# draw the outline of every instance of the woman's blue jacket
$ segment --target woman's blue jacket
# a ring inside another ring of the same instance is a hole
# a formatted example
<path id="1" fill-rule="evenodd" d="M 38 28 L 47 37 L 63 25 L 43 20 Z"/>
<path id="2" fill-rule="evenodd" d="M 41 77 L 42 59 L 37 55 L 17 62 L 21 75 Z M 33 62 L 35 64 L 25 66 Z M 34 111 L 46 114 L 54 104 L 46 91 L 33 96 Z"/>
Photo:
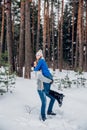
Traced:
<path id="1" fill-rule="evenodd" d="M 40 58 L 37 65 L 34 69 L 34 71 L 38 71 L 41 70 L 43 75 L 48 78 L 51 79 L 53 79 L 53 77 L 48 68 L 48 66 L 46 62 L 42 57 L 41 60 Z"/>

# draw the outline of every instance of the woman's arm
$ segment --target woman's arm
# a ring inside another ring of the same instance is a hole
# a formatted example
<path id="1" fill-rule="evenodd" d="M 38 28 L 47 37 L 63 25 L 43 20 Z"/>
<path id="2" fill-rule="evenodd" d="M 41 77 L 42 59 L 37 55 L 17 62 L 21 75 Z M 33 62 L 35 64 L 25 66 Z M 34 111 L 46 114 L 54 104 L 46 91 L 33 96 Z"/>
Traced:
<path id="1" fill-rule="evenodd" d="M 34 69 L 34 71 L 37 71 L 41 70 L 42 60 L 39 60 L 37 64 Z"/>

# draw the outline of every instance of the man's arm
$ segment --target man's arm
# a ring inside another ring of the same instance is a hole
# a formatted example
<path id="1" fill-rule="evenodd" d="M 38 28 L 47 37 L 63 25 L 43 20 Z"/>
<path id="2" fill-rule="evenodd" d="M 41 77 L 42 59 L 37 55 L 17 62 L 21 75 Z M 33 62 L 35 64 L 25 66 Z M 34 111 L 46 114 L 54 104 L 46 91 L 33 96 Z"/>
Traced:
<path id="1" fill-rule="evenodd" d="M 52 81 L 51 79 L 47 78 L 44 76 L 43 75 L 41 72 L 39 73 L 37 78 L 42 82 L 49 83 L 53 82 Z"/>

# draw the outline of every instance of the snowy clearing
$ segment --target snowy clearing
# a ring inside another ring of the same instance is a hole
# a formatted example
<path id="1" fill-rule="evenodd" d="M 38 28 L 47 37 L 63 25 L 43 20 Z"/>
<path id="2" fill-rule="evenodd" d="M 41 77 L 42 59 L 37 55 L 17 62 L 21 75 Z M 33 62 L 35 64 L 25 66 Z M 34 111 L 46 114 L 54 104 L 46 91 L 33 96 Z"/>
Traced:
<path id="1" fill-rule="evenodd" d="M 66 95 L 63 102 L 63 105 L 60 109 L 56 100 L 53 111 L 57 113 L 57 115 L 55 116 L 47 117 L 47 121 L 43 122 L 39 119 L 40 111 L 40 100 L 38 95 L 37 90 L 36 80 L 34 79 L 28 80 L 30 79 L 19 78 L 17 77 L 16 83 L 16 87 L 14 88 L 13 93 L 8 92 L 2 96 L 0 94 L 0 130 L 36 130 L 34 129 L 39 130 L 87 130 L 87 87 L 82 87 L 78 88 L 74 87 L 69 89 L 63 89 L 62 93 L 63 92 Z M 47 102 L 48 104 L 49 100 L 47 97 Z M 63 75 L 64 77 L 63 73 L 60 75 Z"/>

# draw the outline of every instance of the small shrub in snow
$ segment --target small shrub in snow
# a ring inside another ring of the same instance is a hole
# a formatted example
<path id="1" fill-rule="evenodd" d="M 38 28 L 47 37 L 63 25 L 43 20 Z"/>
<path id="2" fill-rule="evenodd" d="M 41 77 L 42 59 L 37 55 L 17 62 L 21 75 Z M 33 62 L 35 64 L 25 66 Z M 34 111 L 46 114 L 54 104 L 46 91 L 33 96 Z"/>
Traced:
<path id="1" fill-rule="evenodd" d="M 63 85 L 64 83 L 64 88 L 70 88 L 72 83 L 70 80 L 69 75 L 68 77 L 68 73 L 63 80 L 62 78 Z"/>
<path id="2" fill-rule="evenodd" d="M 75 75 L 76 75 L 76 80 L 75 80 L 77 87 L 82 86 L 80 87 L 85 87 L 86 83 L 86 79 L 87 80 L 85 77 L 84 79 L 84 75 L 82 71 L 81 72 L 77 71 Z"/>
<path id="3" fill-rule="evenodd" d="M 9 68 L 7 67 L 1 67 L 0 70 L 0 93 L 2 94 L 6 92 L 8 92 L 9 89 L 11 93 L 12 92 L 11 88 L 15 87 L 16 77 L 16 75 L 14 74 L 10 74 L 9 72 Z"/>
<path id="4" fill-rule="evenodd" d="M 54 81 L 55 87 L 56 85 L 58 89 L 61 90 L 64 88 L 78 87 L 85 87 L 86 86 L 86 82 L 87 80 L 85 77 L 84 79 L 84 74 L 81 70 L 80 73 L 78 70 L 75 74 L 74 72 L 74 79 L 71 78 L 70 80 L 71 75 L 67 73 L 64 78 L 56 78 L 59 76 L 54 75 Z"/>

